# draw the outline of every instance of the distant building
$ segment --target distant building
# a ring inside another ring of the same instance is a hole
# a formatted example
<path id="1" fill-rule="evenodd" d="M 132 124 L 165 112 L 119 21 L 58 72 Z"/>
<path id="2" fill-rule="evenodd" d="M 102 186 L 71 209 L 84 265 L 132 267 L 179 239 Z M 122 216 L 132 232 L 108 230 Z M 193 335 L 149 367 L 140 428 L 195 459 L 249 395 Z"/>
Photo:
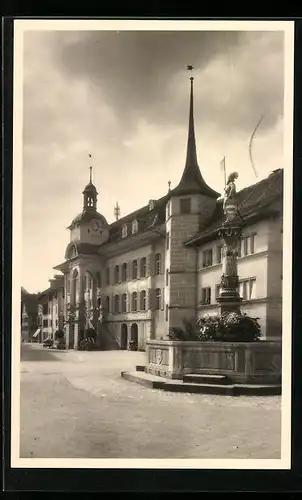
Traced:
<path id="1" fill-rule="evenodd" d="M 37 329 L 38 309 L 38 295 L 28 293 L 22 286 L 21 293 L 21 337 L 22 341 L 27 342 L 32 341 L 33 335 Z"/>
<path id="2" fill-rule="evenodd" d="M 55 275 L 53 279 L 49 280 L 50 286 L 38 295 L 38 324 L 40 330 L 38 336 L 39 341 L 42 342 L 47 338 L 55 339 L 55 332 L 60 329 L 64 329 L 64 278 L 60 275 Z"/>
<path id="3" fill-rule="evenodd" d="M 70 224 L 70 240 L 65 253 L 65 261 L 54 268 L 64 274 L 66 336 L 69 347 L 77 347 L 87 328 L 94 328 L 103 339 L 107 347 L 126 349 L 130 340 L 136 342 L 139 348 L 144 349 L 146 340 L 166 337 L 170 327 L 181 326 L 184 318 L 190 318 L 218 312 L 217 298 L 221 274 L 221 245 L 217 231 L 223 217 L 220 195 L 208 186 L 203 178 L 197 162 L 193 110 L 193 79 L 191 79 L 189 126 L 185 168 L 179 184 L 159 199 L 152 199 L 143 207 L 109 225 L 104 216 L 97 211 L 97 190 L 90 180 L 83 192 L 83 210 Z M 245 224 L 239 251 L 240 292 L 243 299 L 242 309 L 254 316 L 259 316 L 264 339 L 280 339 L 282 328 L 281 306 L 282 302 L 282 269 L 283 169 L 275 171 L 267 178 L 239 192 L 239 208 Z M 49 334 L 57 327 L 51 322 L 49 294 L 46 290 L 43 330 Z"/>

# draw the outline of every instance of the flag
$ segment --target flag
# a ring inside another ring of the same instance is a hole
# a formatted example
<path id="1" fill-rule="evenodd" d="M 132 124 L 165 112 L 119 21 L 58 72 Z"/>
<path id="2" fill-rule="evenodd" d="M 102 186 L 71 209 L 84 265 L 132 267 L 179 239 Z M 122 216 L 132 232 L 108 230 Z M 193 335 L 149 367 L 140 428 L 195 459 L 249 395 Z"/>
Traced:
<path id="1" fill-rule="evenodd" d="M 224 173 L 224 177 L 225 187 L 226 185 L 226 169 L 225 158 L 224 156 L 220 163 L 221 168 Z"/>

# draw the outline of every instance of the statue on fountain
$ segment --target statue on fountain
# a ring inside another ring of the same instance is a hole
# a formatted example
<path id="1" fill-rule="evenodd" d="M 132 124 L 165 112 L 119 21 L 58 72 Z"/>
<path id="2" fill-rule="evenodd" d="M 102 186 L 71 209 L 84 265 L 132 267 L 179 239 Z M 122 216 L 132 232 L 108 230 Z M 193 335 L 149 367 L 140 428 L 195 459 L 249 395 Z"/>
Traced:
<path id="1" fill-rule="evenodd" d="M 238 177 L 238 173 L 233 171 L 228 177 L 227 183 L 225 189 L 223 204 L 223 210 L 227 221 L 230 222 L 238 212 L 237 205 L 236 186 L 235 181 Z"/>
<path id="2" fill-rule="evenodd" d="M 241 235 L 241 229 L 239 225 L 235 223 L 234 219 L 238 212 L 238 208 L 235 182 L 238 177 L 238 172 L 233 172 L 228 176 L 223 203 L 224 220 L 222 226 L 219 231 L 219 235 L 223 241 L 222 266 L 222 273 L 221 280 L 222 290 L 220 296 L 220 302 L 227 298 L 231 303 L 221 309 L 230 311 L 238 309 L 240 302 L 238 291 L 238 268 L 237 264 L 238 250 L 238 245 Z"/>

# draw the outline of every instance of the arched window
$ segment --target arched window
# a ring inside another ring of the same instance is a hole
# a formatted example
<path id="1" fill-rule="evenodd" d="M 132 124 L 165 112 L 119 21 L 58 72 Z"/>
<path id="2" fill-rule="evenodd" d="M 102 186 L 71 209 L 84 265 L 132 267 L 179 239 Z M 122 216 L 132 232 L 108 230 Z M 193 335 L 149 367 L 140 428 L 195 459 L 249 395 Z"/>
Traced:
<path id="1" fill-rule="evenodd" d="M 146 309 L 146 291 L 144 290 L 140 292 L 140 310 L 141 310 L 145 311 Z"/>
<path id="2" fill-rule="evenodd" d="M 155 256 L 155 269 L 156 275 L 159 275 L 161 272 L 161 254 L 159 253 L 158 252 Z"/>
<path id="3" fill-rule="evenodd" d="M 79 275 L 77 269 L 76 269 L 73 274 L 72 277 L 72 291 L 73 289 L 72 300 L 73 304 L 77 303 L 79 300 Z"/>
<path id="4" fill-rule="evenodd" d="M 122 236 L 123 238 L 127 236 L 127 225 L 125 224 L 122 228 Z"/>
<path id="5" fill-rule="evenodd" d="M 115 267 L 114 273 L 115 283 L 119 283 L 119 267 L 117 264 Z"/>
<path id="6" fill-rule="evenodd" d="M 162 289 L 158 288 L 156 290 L 156 310 L 160 310 L 161 308 L 161 290 Z"/>
<path id="7" fill-rule="evenodd" d="M 110 298 L 108 295 L 106 298 L 105 307 L 107 312 L 110 312 Z"/>
<path id="8" fill-rule="evenodd" d="M 115 295 L 114 302 L 114 311 L 115 313 L 119 313 L 120 299 L 119 295 Z"/>
<path id="9" fill-rule="evenodd" d="M 138 265 L 137 260 L 133 260 L 132 265 L 132 279 L 137 279 L 138 271 Z"/>
<path id="10" fill-rule="evenodd" d="M 135 311 L 133 312 L 137 311 L 137 292 L 133 292 L 132 295 L 132 311 Z"/>
<path id="11" fill-rule="evenodd" d="M 125 313 L 127 310 L 127 294 L 125 293 L 123 294 L 122 295 L 121 309 L 122 313 Z"/>
<path id="12" fill-rule="evenodd" d="M 140 262 L 140 277 L 145 277 L 146 275 L 147 262 L 145 257 L 143 257 Z"/>
<path id="13" fill-rule="evenodd" d="M 132 223 L 132 234 L 133 234 L 137 233 L 138 229 L 138 221 L 136 220 L 135 219 Z"/>
<path id="14" fill-rule="evenodd" d="M 122 266 L 122 280 L 123 282 L 127 281 L 127 263 L 123 263 Z"/>

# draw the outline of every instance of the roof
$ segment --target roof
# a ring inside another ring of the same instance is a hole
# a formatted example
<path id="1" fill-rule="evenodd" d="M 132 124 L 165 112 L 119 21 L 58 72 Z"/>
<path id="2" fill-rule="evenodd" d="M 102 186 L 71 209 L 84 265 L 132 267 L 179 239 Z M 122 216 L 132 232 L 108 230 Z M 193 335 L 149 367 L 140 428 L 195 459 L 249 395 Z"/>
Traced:
<path id="1" fill-rule="evenodd" d="M 28 314 L 36 314 L 38 309 L 38 294 L 25 293 L 21 295 L 21 299 L 26 308 L 27 315 Z"/>
<path id="2" fill-rule="evenodd" d="M 138 234 L 156 227 L 159 226 L 165 222 L 165 212 L 166 204 L 169 198 L 169 193 L 159 199 L 154 201 L 154 208 L 150 210 L 149 204 L 123 217 L 112 223 L 109 227 L 109 242 L 115 241 L 121 238 L 122 233 L 122 229 L 125 225 L 131 229 L 132 222 L 136 220 L 138 223 Z M 128 232 L 129 236 L 131 235 L 131 231 Z"/>
<path id="3" fill-rule="evenodd" d="M 187 146 L 187 150 L 185 167 L 180 182 L 174 189 L 170 191 L 170 196 L 176 196 L 198 193 L 213 198 L 218 199 L 219 194 L 208 186 L 203 178 L 198 165 L 196 147 L 195 132 L 193 106 L 193 77 L 191 77 L 190 103 L 189 116 L 189 124 Z"/>
<path id="4" fill-rule="evenodd" d="M 88 243 L 84 243 L 77 240 L 73 241 L 71 241 L 68 245 L 66 249 L 65 256 L 66 259 L 70 259 L 69 253 L 72 248 L 74 248 L 76 252 L 74 256 L 76 256 L 82 254 L 97 254 L 99 246 L 97 245 L 93 245 Z"/>
<path id="5" fill-rule="evenodd" d="M 95 195 L 99 194 L 97 192 L 97 190 L 93 183 L 90 181 L 85 187 L 83 191 L 83 195 L 85 193 L 90 193 Z"/>
<path id="6" fill-rule="evenodd" d="M 238 216 L 237 221 L 244 224 L 244 219 L 251 221 L 252 218 L 264 218 L 275 210 L 274 205 L 279 201 L 279 210 L 282 211 L 283 183 L 283 169 L 279 169 L 274 171 L 266 178 L 254 184 L 243 189 L 237 193 L 239 212 L 243 220 Z M 212 219 L 197 234 L 186 243 L 186 245 L 199 244 L 204 242 L 216 238 L 218 230 L 222 223 L 223 217 L 223 213 L 222 202 L 218 201 Z"/>
<path id="7" fill-rule="evenodd" d="M 101 221 L 102 225 L 107 226 L 108 224 L 106 218 L 101 214 L 94 209 L 84 209 L 82 212 L 75 217 L 68 228 L 68 229 L 72 229 L 76 223 L 83 221 L 88 222 L 93 219 L 96 219 Z"/>

